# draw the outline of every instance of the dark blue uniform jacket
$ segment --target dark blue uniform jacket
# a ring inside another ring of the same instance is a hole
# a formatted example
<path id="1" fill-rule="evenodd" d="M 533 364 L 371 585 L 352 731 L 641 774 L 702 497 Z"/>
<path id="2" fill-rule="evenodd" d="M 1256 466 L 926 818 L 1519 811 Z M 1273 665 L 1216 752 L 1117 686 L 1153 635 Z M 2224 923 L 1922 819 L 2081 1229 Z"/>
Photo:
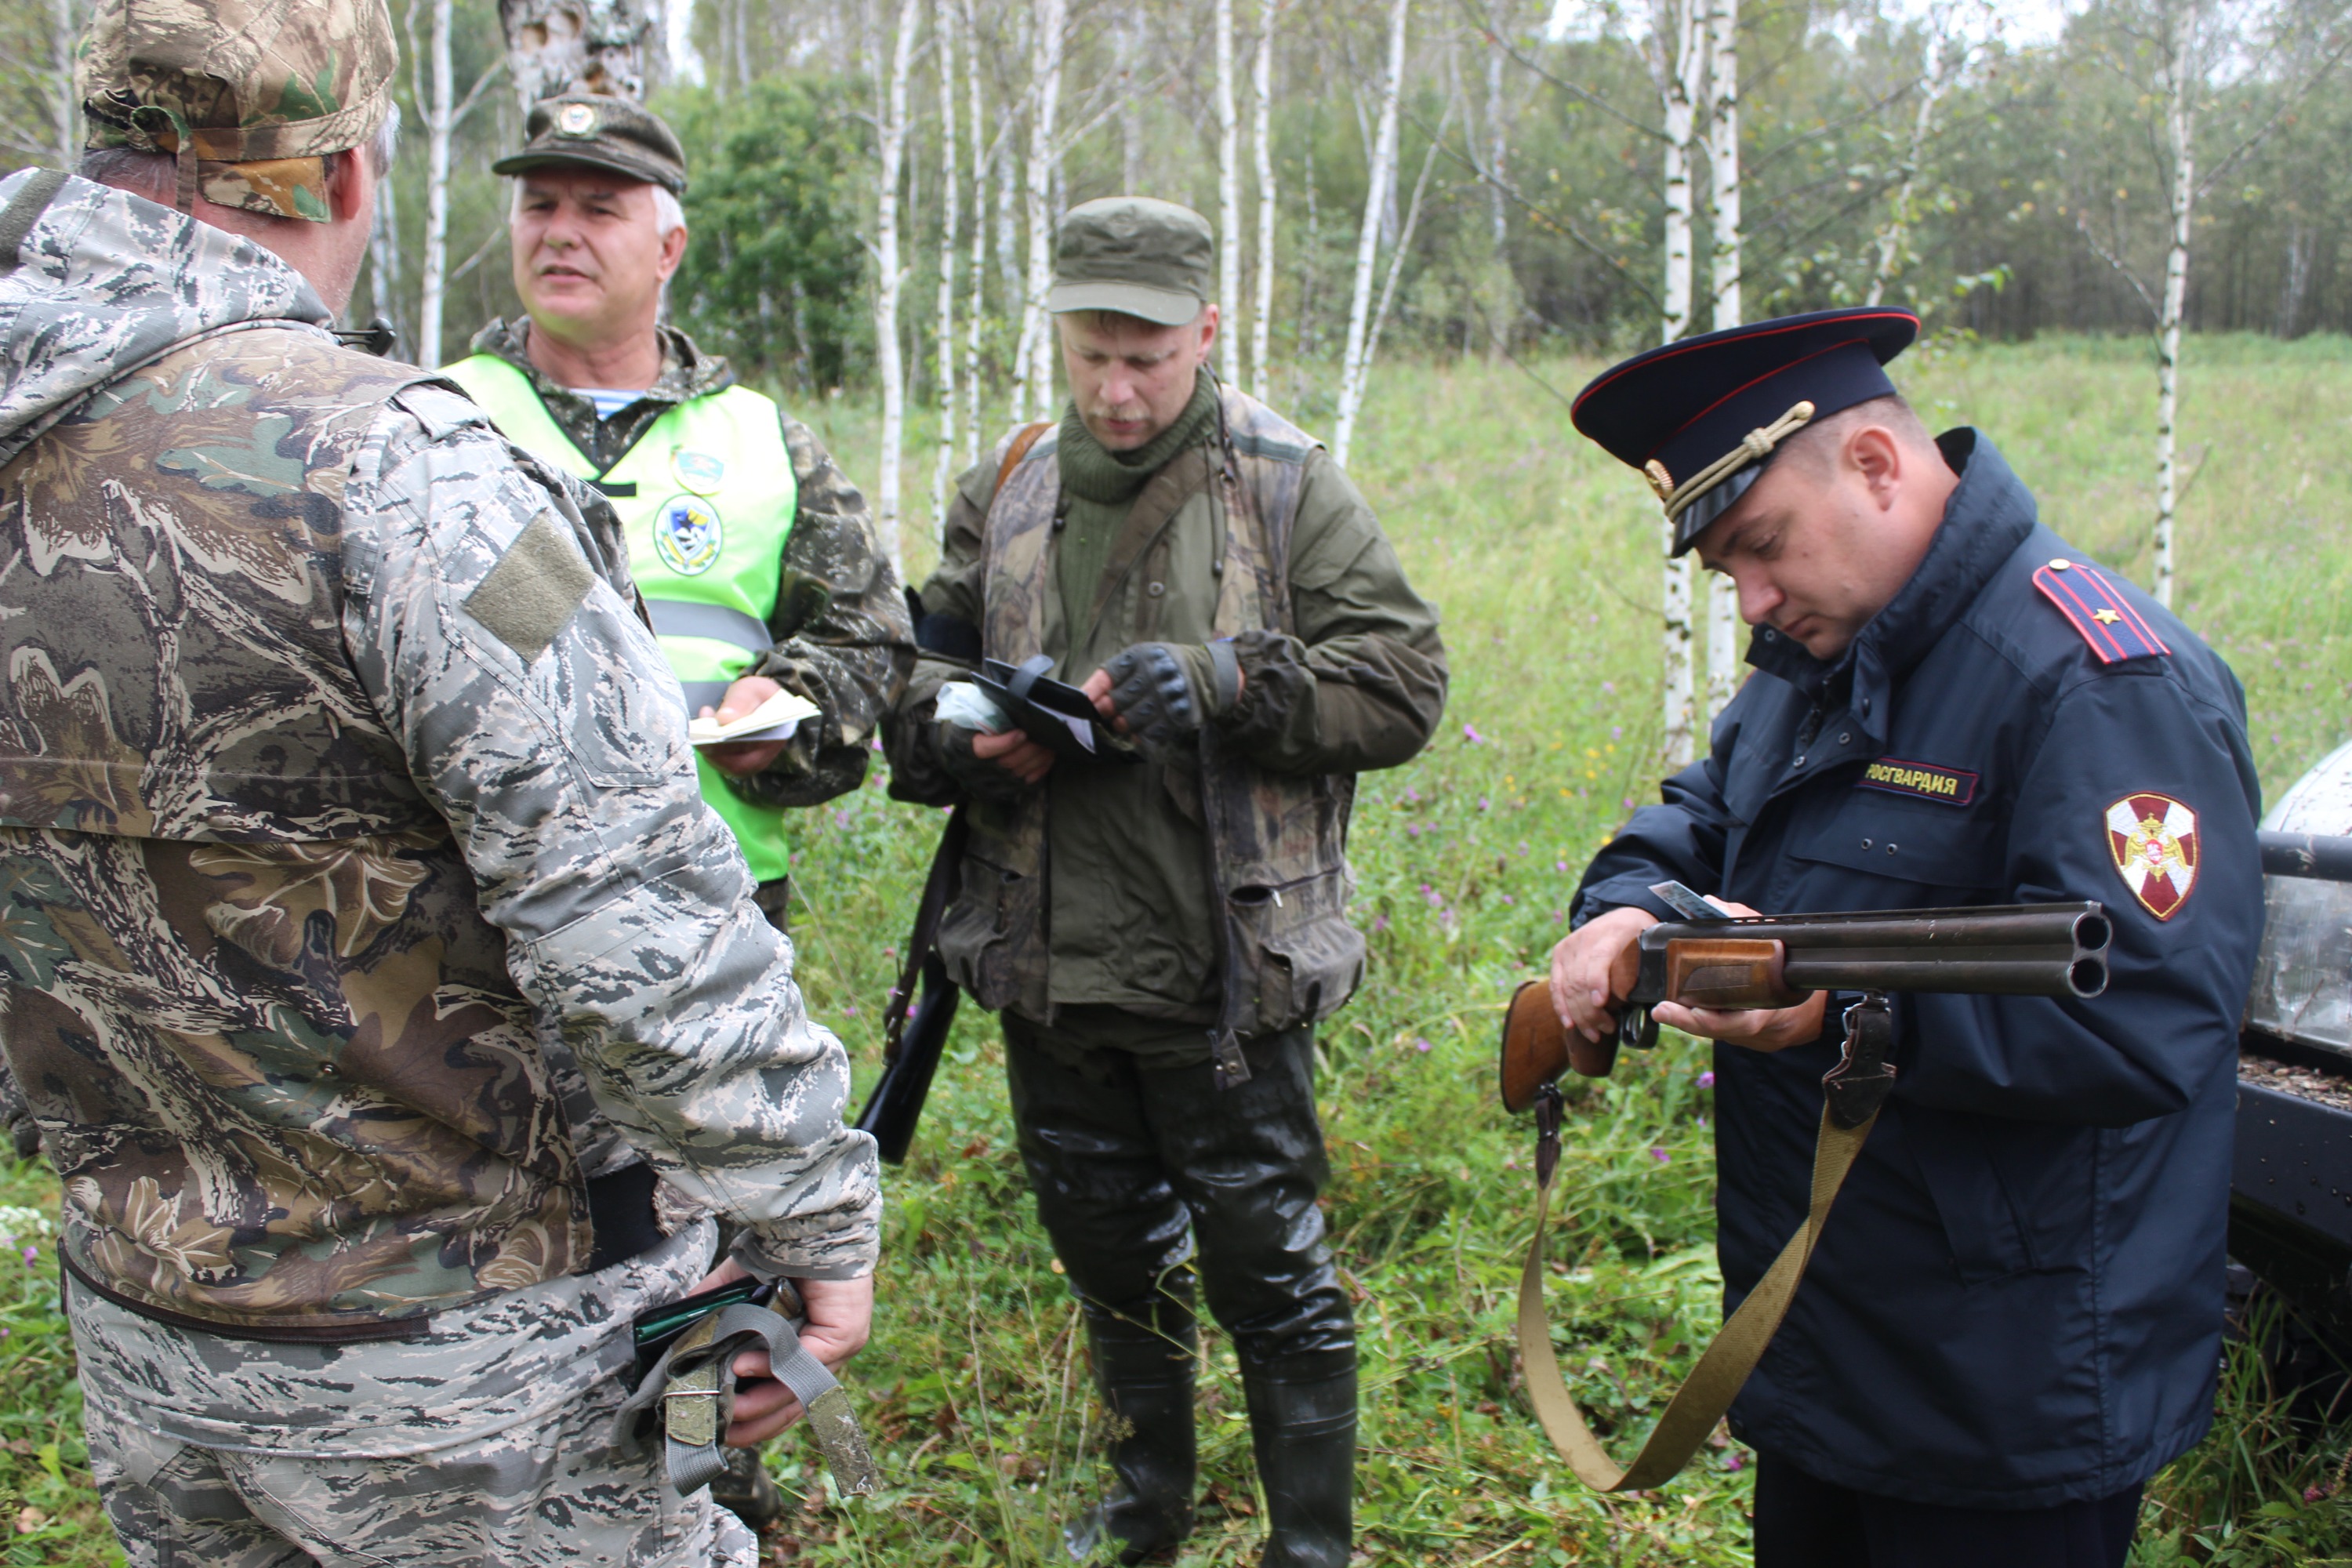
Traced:
<path id="1" fill-rule="evenodd" d="M 1630 903 L 1668 916 L 1646 886 L 1669 877 L 1769 913 L 2097 899 L 2116 919 L 2111 985 L 2089 1002 L 1913 994 L 1895 998 L 1898 1085 L 1847 1181 L 1787 1321 L 1732 1412 L 1740 1436 L 1829 1482 L 1948 1506 L 2021 1510 L 2105 1496 L 2139 1482 L 2202 1437 L 2210 1419 L 2220 1351 L 2237 1033 L 2263 918 L 2255 826 L 2260 809 L 2240 686 L 2227 666 L 2176 619 L 2116 578 L 2116 587 L 2170 652 L 2102 663 L 2085 637 L 2033 584 L 2036 568 L 2084 554 L 2038 522 L 2033 500 L 1990 442 L 1963 428 L 1938 442 L 1961 480 L 1920 570 L 1833 666 L 1766 627 L 1748 655 L 1758 670 L 1714 726 L 1711 757 L 1670 779 L 1585 873 L 1576 918 Z M 1838 1053 L 1830 1037 L 1771 1055 L 1717 1046 L 1718 1251 L 1730 1306 L 1750 1290 L 1804 1215 L 1823 1075 Z M 2115 804 L 2143 794 L 2168 797 L 2194 813 L 2196 872 L 2186 900 L 2160 921 L 2124 879 L 2106 826 Z"/>

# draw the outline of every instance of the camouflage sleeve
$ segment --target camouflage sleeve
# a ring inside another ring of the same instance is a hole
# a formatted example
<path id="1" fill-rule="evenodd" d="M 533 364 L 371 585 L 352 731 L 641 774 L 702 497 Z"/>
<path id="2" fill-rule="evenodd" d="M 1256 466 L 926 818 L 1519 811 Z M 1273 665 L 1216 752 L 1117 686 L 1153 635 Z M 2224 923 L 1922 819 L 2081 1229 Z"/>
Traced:
<path id="1" fill-rule="evenodd" d="M 772 806 L 810 805 L 856 789 L 865 779 L 877 723 L 914 663 L 912 632 L 903 593 L 863 497 L 803 424 L 779 414 L 797 482 L 797 513 L 783 552 L 778 603 L 770 625 L 777 644 L 751 668 L 818 705 L 822 716 L 802 727 L 772 765 L 754 775 L 729 779 L 729 787 L 749 800 Z"/>
<path id="2" fill-rule="evenodd" d="M 884 749 L 891 770 L 889 794 L 894 799 L 934 806 L 957 804 L 964 792 L 942 764 L 933 715 L 940 687 L 966 670 L 962 661 L 927 648 L 919 652 L 913 673 L 883 721 Z M 941 559 L 919 593 L 925 620 L 941 616 L 968 625 L 976 637 L 982 609 L 983 534 L 993 479 L 1006 444 L 1000 444 L 998 450 L 961 477 L 943 525 Z"/>
<path id="3" fill-rule="evenodd" d="M 401 392 L 372 430 L 347 488 L 345 645 L 379 711 L 404 750 L 417 784 L 448 821 L 477 884 L 481 913 L 507 935 L 509 970 L 527 998 L 562 1030 L 604 1115 L 675 1184 L 746 1227 L 737 1253 L 757 1272 L 841 1279 L 870 1271 L 877 1258 L 879 1201 L 873 1141 L 841 1122 L 850 1079 L 841 1044 L 806 1016 L 787 947 L 752 903 L 748 873 L 726 825 L 700 800 L 673 681 L 652 636 L 604 574 L 579 508 L 537 463 L 498 439 L 470 404 L 436 386 Z"/>
<path id="4" fill-rule="evenodd" d="M 1366 500 L 1328 454 L 1318 449 L 1308 460 L 1289 554 L 1296 636 L 1254 631 L 1235 639 L 1244 682 L 1241 697 L 1217 721 L 1231 742 L 1265 766 L 1286 772 L 1350 773 L 1401 764 L 1426 745 L 1442 717 L 1449 679 L 1436 609 L 1413 591 Z"/>

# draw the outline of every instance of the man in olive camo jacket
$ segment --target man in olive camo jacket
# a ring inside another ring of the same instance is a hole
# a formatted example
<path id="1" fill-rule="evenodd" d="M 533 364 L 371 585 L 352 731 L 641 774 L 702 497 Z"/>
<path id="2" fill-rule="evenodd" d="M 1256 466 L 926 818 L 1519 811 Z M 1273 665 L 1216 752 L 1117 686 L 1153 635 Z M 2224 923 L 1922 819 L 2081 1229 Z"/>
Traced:
<path id="1" fill-rule="evenodd" d="M 470 403 L 424 374 L 341 347 L 325 328 L 348 294 L 369 230 L 395 50 L 383 0 L 317 0 L 282 9 L 106 0 L 81 52 L 90 179 L 28 170 L 0 182 L 0 1044 L 65 1184 L 62 1243 L 94 1475 L 132 1563 L 751 1563 L 754 1542 L 702 1495 L 680 1499 L 656 1456 L 615 1447 L 633 1312 L 743 1271 L 800 1282 L 818 1357 L 838 1364 L 866 1335 L 879 1207 L 871 1142 L 841 1125 L 848 1073 L 839 1043 L 810 1021 L 728 829 L 698 795 L 676 686 L 642 620 L 610 511 L 498 437 Z M 781 1384 L 762 1378 L 738 1397 L 732 1440 L 759 1441 L 798 1414 Z M 713 1271 L 714 1221 L 656 1211 L 654 1174 L 741 1228 L 731 1257 Z"/>

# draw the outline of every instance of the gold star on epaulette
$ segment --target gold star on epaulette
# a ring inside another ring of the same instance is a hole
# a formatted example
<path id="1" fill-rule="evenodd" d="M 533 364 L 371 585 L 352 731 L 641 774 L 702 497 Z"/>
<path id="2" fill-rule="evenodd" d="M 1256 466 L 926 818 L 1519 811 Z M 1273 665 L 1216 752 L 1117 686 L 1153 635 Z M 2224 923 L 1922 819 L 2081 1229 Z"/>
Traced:
<path id="1" fill-rule="evenodd" d="M 2092 613 L 2093 618 L 2103 624 L 2114 624 L 2122 618 L 2118 613 L 2110 608 L 2102 608 Z"/>

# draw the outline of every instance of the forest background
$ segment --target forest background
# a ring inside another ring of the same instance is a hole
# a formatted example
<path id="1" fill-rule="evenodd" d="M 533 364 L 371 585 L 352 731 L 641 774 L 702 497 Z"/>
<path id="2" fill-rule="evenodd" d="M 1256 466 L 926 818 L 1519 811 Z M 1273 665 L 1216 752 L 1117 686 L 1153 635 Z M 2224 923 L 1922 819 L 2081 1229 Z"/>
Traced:
<path id="1" fill-rule="evenodd" d="M 1457 679 L 1445 731 L 1412 766 L 1368 782 L 1353 837 L 1372 978 L 1321 1044 L 1336 1239 L 1365 1325 L 1369 1393 L 1360 1513 L 1368 1562 L 1735 1563 L 1747 1561 L 1747 1456 L 1725 1433 L 1686 1478 L 1653 1496 L 1603 1500 L 1577 1490 L 1530 1422 L 1507 1314 L 1528 1215 L 1526 1133 L 1493 1103 L 1490 1037 L 1508 984 L 1540 966 L 1583 858 L 1704 731 L 1740 672 L 1727 604 L 1657 551 L 1657 508 L 1642 485 L 1567 429 L 1565 398 L 1612 354 L 1766 314 L 1883 300 L 1919 310 L 1928 336 L 1897 371 L 1933 423 L 1984 425 L 2084 551 L 2163 591 L 2246 679 L 2259 763 L 2272 795 L 2344 737 L 2352 689 L 2352 487 L 2339 457 L 2352 430 L 2352 41 L 2342 0 L 2100 0 L 2086 6 L 1892 0 L 1568 0 L 1550 12 L 1502 0 L 852 0 L 831 5 L 737 0 L 397 0 L 405 134 L 352 317 L 390 321 L 406 358 L 456 358 L 480 322 L 514 310 L 495 156 L 519 143 L 526 98 L 580 76 L 649 97 L 687 142 L 692 245 L 670 300 L 677 322 L 811 422 L 878 506 L 910 577 L 928 568 L 940 484 L 1013 423 L 1053 406 L 1054 358 L 1035 310 L 1045 236 L 1067 205 L 1128 189 L 1186 200 L 1224 236 L 1227 374 L 1343 447 L 1416 582 L 1444 607 Z M 883 1319 L 856 1372 L 892 1480 L 878 1507 L 839 1507 L 795 1444 L 772 1461 L 803 1504 L 767 1543 L 775 1563 L 1052 1563 L 1056 1524 L 1099 1487 L 1079 1336 L 1011 1156 L 993 1028 L 968 1008 L 913 1159 L 891 1178 Z M 1706 1048 L 1676 1039 L 1579 1101 L 1550 1291 L 1576 1394 L 1623 1453 L 1717 1321 Z M 2137 1563 L 2302 1563 L 2352 1551 L 2344 1492 L 2352 1432 L 2273 1384 L 2242 1343 L 2231 1352 L 2215 1436 L 2153 1488 Z M 117 1562 L 89 1485 L 48 1230 L 55 1184 L 38 1163 L 0 1174 L 1 1563 Z M 810 1005 L 850 1047 L 862 1090 L 878 1068 L 878 1014 L 935 823 L 886 799 L 871 786 L 801 819 L 796 935 Z M 66 159 L 79 132 L 65 79 L 88 0 L 0 0 L 0 168 Z M 1228 1351 L 1211 1337 L 1205 1529 L 1188 1564 L 1252 1562 L 1259 1519 Z"/>

